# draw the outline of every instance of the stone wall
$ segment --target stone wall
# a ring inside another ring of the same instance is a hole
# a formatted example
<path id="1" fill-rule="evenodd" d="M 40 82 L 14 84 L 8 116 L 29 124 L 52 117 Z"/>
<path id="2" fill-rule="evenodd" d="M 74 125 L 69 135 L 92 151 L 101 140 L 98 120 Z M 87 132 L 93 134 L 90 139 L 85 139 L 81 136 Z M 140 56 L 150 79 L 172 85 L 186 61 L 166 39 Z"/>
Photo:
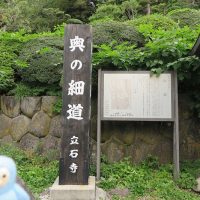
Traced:
<path id="1" fill-rule="evenodd" d="M 14 97 L 6 96 L 1 96 L 0 117 L 0 142 L 13 143 L 24 149 L 47 155 L 48 157 L 53 159 L 59 157 L 60 138 L 62 133 L 61 122 L 61 116 L 53 114 L 53 106 L 56 100 L 56 97 L 44 96 L 46 97 L 26 97 L 20 100 L 15 99 Z M 125 157 L 130 157 L 135 164 L 143 160 L 149 155 L 157 156 L 162 163 L 170 162 L 172 161 L 173 143 L 173 124 L 168 122 L 102 122 L 102 152 L 107 156 L 110 161 L 117 161 Z M 199 120 L 193 118 L 190 109 L 190 100 L 187 95 L 179 95 L 179 112 L 180 134 L 180 156 L 182 160 L 189 159 L 195 159 L 200 158 L 200 125 Z M 96 115 L 96 101 L 93 99 L 92 104 L 91 137 L 90 141 L 91 147 L 91 161 L 95 163 L 96 157 Z"/>
<path id="2" fill-rule="evenodd" d="M 23 149 L 43 154 L 50 154 L 47 156 L 54 158 L 59 156 L 59 151 L 61 132 L 61 123 L 60 116 L 53 113 L 53 106 L 56 101 L 56 97 L 26 97 L 20 100 L 14 97 L 10 96 L 1 96 L 0 117 L 0 137 L 1 143 L 14 143 Z"/>
<path id="3" fill-rule="evenodd" d="M 101 148 L 103 153 L 107 156 L 110 161 L 117 161 L 125 157 L 130 157 L 133 163 L 137 163 L 143 161 L 148 155 L 152 155 L 158 157 L 161 163 L 165 163 L 172 162 L 173 158 L 173 123 L 167 122 L 120 122 L 108 121 L 106 122 L 102 122 L 102 143 Z M 191 108 L 192 102 L 187 94 L 179 94 L 179 118 L 180 140 L 180 160 L 189 160 L 200 159 L 200 119 L 194 118 Z M 92 127 L 92 138 L 96 138 L 96 104 L 93 100 Z"/>

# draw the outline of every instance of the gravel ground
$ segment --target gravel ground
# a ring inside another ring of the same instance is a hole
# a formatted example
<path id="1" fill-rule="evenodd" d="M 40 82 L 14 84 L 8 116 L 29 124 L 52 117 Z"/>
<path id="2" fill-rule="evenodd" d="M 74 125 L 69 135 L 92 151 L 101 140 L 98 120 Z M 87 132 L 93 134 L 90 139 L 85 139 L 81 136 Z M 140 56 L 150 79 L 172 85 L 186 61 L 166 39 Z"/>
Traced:
<path id="1" fill-rule="evenodd" d="M 42 200 L 50 200 L 50 191 L 51 190 L 47 189 L 45 191 L 40 194 L 39 199 Z"/>

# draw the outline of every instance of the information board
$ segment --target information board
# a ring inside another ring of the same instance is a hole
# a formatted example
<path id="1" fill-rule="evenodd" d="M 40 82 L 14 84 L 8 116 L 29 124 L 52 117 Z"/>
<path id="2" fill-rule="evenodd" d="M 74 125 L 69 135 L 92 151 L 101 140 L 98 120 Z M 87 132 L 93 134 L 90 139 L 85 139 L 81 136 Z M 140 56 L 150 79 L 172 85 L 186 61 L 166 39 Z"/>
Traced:
<path id="1" fill-rule="evenodd" d="M 101 106 L 102 110 L 102 120 L 139 120 L 146 121 L 144 120 L 161 121 L 174 121 L 173 106 L 173 100 L 174 96 L 173 85 L 173 74 L 169 72 L 161 74 L 160 76 L 153 75 L 149 72 L 145 71 L 135 72 L 123 72 L 115 71 L 110 72 L 102 71 L 102 91 L 103 89 L 102 101 L 103 105 Z"/>
<path id="2" fill-rule="evenodd" d="M 173 170 L 174 179 L 177 180 L 180 176 L 179 151 L 179 131 L 178 108 L 178 84 L 176 71 L 163 73 L 158 76 L 153 74 L 149 71 L 103 71 L 99 68 L 98 73 L 98 101 L 97 124 L 97 180 L 100 180 L 101 150 L 101 121 L 113 121 L 169 121 L 173 123 L 173 161 L 174 165 Z"/>

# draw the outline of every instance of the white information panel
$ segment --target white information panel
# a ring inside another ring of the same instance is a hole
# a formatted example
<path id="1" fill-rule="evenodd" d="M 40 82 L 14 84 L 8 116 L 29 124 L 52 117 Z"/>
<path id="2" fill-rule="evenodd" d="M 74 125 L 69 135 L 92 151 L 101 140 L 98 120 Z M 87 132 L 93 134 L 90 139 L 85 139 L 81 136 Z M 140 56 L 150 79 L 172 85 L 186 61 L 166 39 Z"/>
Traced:
<path id="1" fill-rule="evenodd" d="M 153 120 L 160 119 L 172 120 L 173 118 L 172 105 L 173 107 L 172 96 L 172 73 L 163 73 L 158 77 L 154 75 L 152 76 L 150 72 L 138 73 L 133 73 L 129 72 L 125 73 L 115 73 L 103 72 L 103 100 L 102 98 L 103 106 L 103 119 L 141 119 Z"/>

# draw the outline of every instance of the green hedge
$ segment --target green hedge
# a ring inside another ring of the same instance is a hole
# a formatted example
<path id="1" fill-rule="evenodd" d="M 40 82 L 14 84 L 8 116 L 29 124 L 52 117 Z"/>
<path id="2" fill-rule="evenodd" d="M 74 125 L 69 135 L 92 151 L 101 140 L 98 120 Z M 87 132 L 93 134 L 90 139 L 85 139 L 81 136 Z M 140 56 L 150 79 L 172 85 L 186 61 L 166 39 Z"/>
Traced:
<path id="1" fill-rule="evenodd" d="M 56 32 L 52 33 L 48 32 L 47 33 L 33 34 L 26 34 L 22 31 L 13 33 L 4 32 L 0 32 L 0 94 L 6 94 L 17 86 L 20 81 L 23 84 L 28 84 L 31 88 L 40 86 L 45 87 L 50 87 L 46 85 L 56 83 L 58 86 L 59 84 L 61 73 L 63 54 L 63 28 L 57 28 Z M 49 72 L 49 76 L 47 76 L 46 72 Z M 31 85 L 32 81 L 35 83 Z M 49 86 L 52 87 L 52 85 Z"/>
<path id="2" fill-rule="evenodd" d="M 98 20 L 103 20 L 101 19 L 108 18 L 114 20 L 120 20 L 121 16 L 122 18 L 123 13 L 120 7 L 121 6 L 119 6 L 115 4 L 102 4 L 104 5 L 100 5 L 96 10 L 94 14 L 89 18 L 91 22 Z"/>
<path id="3" fill-rule="evenodd" d="M 115 41 L 119 44 L 123 42 L 128 42 L 129 44 L 133 44 L 137 46 L 142 46 L 144 43 L 144 39 L 142 35 L 132 26 L 126 24 L 122 22 L 110 21 L 106 22 L 101 22 L 93 26 L 93 32 L 94 44 L 97 45 L 104 44 L 108 44 L 114 41 Z"/>
<path id="4" fill-rule="evenodd" d="M 24 44 L 22 49 L 19 54 L 19 58 L 23 63 L 27 63 L 27 67 L 21 68 L 23 67 L 17 67 L 17 71 L 20 76 L 24 82 L 33 83 L 51 84 L 58 83 L 60 82 L 62 70 L 63 62 L 63 39 L 64 38 L 55 36 L 53 37 L 43 37 L 37 38 L 27 42 Z"/>

